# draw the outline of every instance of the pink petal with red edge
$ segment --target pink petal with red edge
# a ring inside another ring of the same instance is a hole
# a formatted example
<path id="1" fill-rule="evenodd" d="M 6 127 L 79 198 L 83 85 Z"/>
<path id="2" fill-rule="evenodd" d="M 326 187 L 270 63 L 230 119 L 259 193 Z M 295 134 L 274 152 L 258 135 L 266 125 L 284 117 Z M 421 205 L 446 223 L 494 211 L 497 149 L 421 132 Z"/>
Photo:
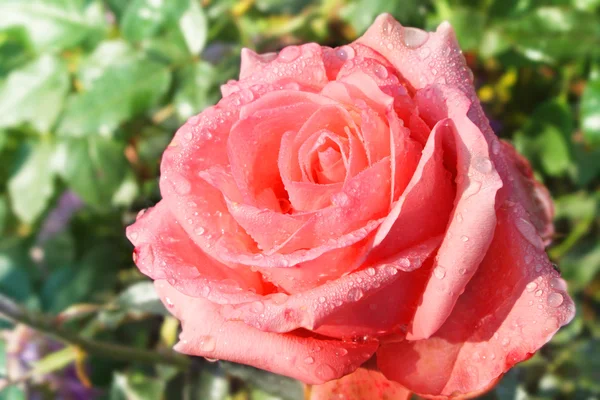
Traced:
<path id="1" fill-rule="evenodd" d="M 462 120 L 454 119 L 455 126 L 446 129 L 441 133 L 452 137 L 456 147 L 457 191 L 453 213 L 454 219 L 449 223 L 444 241 L 438 252 L 437 261 L 433 274 L 423 295 L 422 303 L 415 314 L 408 338 L 415 340 L 429 337 L 442 325 L 451 312 L 458 297 L 476 271 L 488 248 L 493 236 L 496 223 L 495 207 L 496 195 L 502 183 L 489 157 L 487 142 L 479 129 L 465 116 Z M 434 128 L 433 136 L 438 131 Z"/>
<path id="2" fill-rule="evenodd" d="M 478 100 L 473 83 L 473 76 L 465 61 L 452 28 L 448 22 L 442 23 L 435 32 L 428 33 L 412 28 L 404 28 L 388 14 L 381 14 L 366 33 L 354 43 L 369 46 L 390 60 L 396 69 L 416 88 L 423 88 L 434 83 L 440 83 L 457 88 L 471 102 L 467 114 L 468 118 L 479 127 L 492 148 L 491 160 L 505 184 L 499 193 L 499 205 L 504 199 L 525 204 L 532 216 L 532 222 L 542 237 L 547 240 L 553 231 L 550 218 L 551 202 L 548 195 L 528 172 L 529 168 L 512 152 L 503 151 L 502 146 L 491 129 Z M 455 112 L 463 114 L 462 110 L 455 110 L 451 103 L 447 115 L 453 119 Z"/>
<path id="3" fill-rule="evenodd" d="M 289 80 L 317 91 L 325 85 L 328 80 L 323 59 L 323 51 L 320 45 L 312 43 L 299 46 L 291 46 L 284 48 L 275 58 L 272 54 L 259 55 L 248 49 L 244 49 L 242 53 L 242 61 L 239 81 L 232 81 L 221 87 L 224 97 L 236 91 L 244 89 L 256 84 L 269 84 Z"/>
<path id="4" fill-rule="evenodd" d="M 209 257 L 192 242 L 180 225 L 174 219 L 166 203 L 162 200 L 155 207 L 148 210 L 132 225 L 127 228 L 127 236 L 135 247 L 135 261 L 142 272 L 154 279 L 166 279 L 173 283 L 177 288 L 192 296 L 202 296 L 218 303 L 235 303 L 245 300 L 253 300 L 263 293 L 263 284 L 259 274 L 251 271 L 247 268 L 231 268 Z M 198 230 L 197 234 L 202 235 L 206 233 Z"/>
<path id="5" fill-rule="evenodd" d="M 516 151 L 510 143 L 501 141 L 492 143 L 492 152 L 499 153 L 506 163 L 510 194 L 507 194 L 512 201 L 517 201 L 527 209 L 531 214 L 531 221 L 547 245 L 550 241 L 554 232 L 553 220 L 554 212 L 554 208 L 551 196 L 547 189 L 535 179 L 532 169 L 528 161 Z"/>
<path id="6" fill-rule="evenodd" d="M 339 341 L 311 336 L 309 332 L 297 332 L 286 334 L 277 334 L 264 332 L 237 321 L 226 321 L 219 315 L 218 306 L 205 299 L 187 296 L 178 291 L 167 282 L 161 280 L 155 282 L 155 287 L 162 301 L 167 307 L 182 323 L 182 330 L 179 343 L 174 347 L 177 351 L 191 355 L 222 359 L 250 365 L 279 374 L 289 376 L 310 384 L 319 384 L 339 378 L 352 372 L 361 364 L 372 356 L 379 344 L 375 340 L 359 343 Z"/>
<path id="7" fill-rule="evenodd" d="M 458 300 L 451 315 L 431 339 L 384 344 L 380 348 L 377 355 L 379 368 L 388 378 L 397 381 L 411 390 L 427 397 L 465 395 L 479 392 L 487 388 L 516 363 L 527 359 L 552 337 L 559 327 L 568 323 L 574 316 L 574 305 L 566 291 L 566 285 L 553 268 L 544 251 L 538 244 L 540 240 L 528 219 L 527 213 L 518 203 L 510 208 L 500 208 L 497 212 L 498 220 L 493 240 L 484 260 Z"/>
<path id="8" fill-rule="evenodd" d="M 411 392 L 397 383 L 389 380 L 379 371 L 363 368 L 359 368 L 355 372 L 340 379 L 329 382 L 322 385 L 314 385 L 308 389 L 308 394 L 305 400 L 359 400 L 366 399 L 389 400 L 409 400 L 411 397 Z"/>
<path id="9" fill-rule="evenodd" d="M 395 264 L 386 264 L 367 267 L 293 295 L 287 296 L 280 293 L 267 296 L 259 302 L 251 302 L 223 308 L 222 313 L 226 319 L 241 320 L 248 324 L 266 331 L 277 332 L 289 332 L 301 327 L 327 336 L 339 338 L 348 338 L 367 335 L 376 336 L 391 332 L 408 323 L 414 312 L 414 306 L 418 299 L 422 285 L 418 285 L 415 275 L 410 273 L 420 268 L 423 263 L 439 246 L 441 238 L 435 238 L 398 254 Z M 396 304 L 391 308 L 386 304 Z"/>

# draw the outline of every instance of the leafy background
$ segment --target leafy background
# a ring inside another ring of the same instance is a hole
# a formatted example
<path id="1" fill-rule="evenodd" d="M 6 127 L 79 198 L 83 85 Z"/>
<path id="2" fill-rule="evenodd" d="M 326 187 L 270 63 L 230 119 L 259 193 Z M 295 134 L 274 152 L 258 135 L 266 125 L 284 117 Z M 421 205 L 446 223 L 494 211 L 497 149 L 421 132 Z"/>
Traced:
<path id="1" fill-rule="evenodd" d="M 577 318 L 531 359 L 513 369 L 486 399 L 600 399 L 600 249 L 599 232 L 600 172 L 600 0 L 200 0 L 0 0 L 0 292 L 31 310 L 47 313 L 53 321 L 85 337 L 153 354 L 168 351 L 176 339 L 178 323 L 166 313 L 132 263 L 132 248 L 124 236 L 124 227 L 133 221 L 138 210 L 154 205 L 160 197 L 157 182 L 159 157 L 178 126 L 191 116 L 217 101 L 219 85 L 237 74 L 241 46 L 269 52 L 290 44 L 311 41 L 333 46 L 351 41 L 364 31 L 379 12 L 390 12 L 404 24 L 432 29 L 444 19 L 453 24 L 469 64 L 475 74 L 478 92 L 498 136 L 511 141 L 525 154 L 556 200 L 556 237 L 549 253 L 561 270 L 577 303 Z M 238 365 L 195 358 L 184 372 L 176 363 L 150 363 L 82 351 L 79 347 L 61 344 L 23 326 L 3 322 L 0 344 L 0 399 L 88 399 L 301 399 L 303 390 L 297 382 Z"/>

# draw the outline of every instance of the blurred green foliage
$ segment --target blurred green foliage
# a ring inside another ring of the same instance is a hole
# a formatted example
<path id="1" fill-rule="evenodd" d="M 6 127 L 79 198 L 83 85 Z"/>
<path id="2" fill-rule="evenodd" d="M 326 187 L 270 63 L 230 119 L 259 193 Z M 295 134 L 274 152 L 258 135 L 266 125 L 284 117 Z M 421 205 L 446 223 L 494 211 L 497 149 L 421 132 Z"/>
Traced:
<path id="1" fill-rule="evenodd" d="M 0 0 L 0 273 L 0 291 L 33 309 L 60 314 L 85 335 L 149 349 L 169 348 L 175 340 L 177 324 L 159 304 L 147 282 L 133 266 L 130 246 L 124 236 L 124 227 L 133 221 L 137 210 L 153 205 L 160 198 L 157 182 L 160 155 L 177 128 L 192 115 L 219 100 L 218 86 L 236 76 L 241 46 L 269 52 L 289 44 L 313 41 L 332 46 L 349 42 L 363 32 L 380 12 L 390 12 L 404 24 L 432 29 L 444 19 L 452 22 L 475 78 L 481 100 L 499 137 L 512 141 L 532 163 L 538 176 L 555 197 L 557 233 L 549 254 L 559 265 L 579 308 L 576 319 L 530 360 L 513 369 L 486 399 L 599 399 L 600 393 L 600 245 L 599 237 L 600 167 L 600 0 L 47 0 Z M 89 378 L 96 394 L 105 399 L 300 399 L 301 386 L 290 380 L 233 364 L 198 361 L 186 374 L 164 366 L 147 366 L 92 358 L 89 377 L 79 372 L 76 379 L 83 384 Z M 40 355 L 38 369 L 46 374 L 72 364 L 78 355 L 67 349 Z M 22 388 L 11 386 L 0 392 L 0 399 L 24 399 Z M 47 398 L 59 398 L 55 389 L 43 380 L 34 385 Z M 6 344 L 0 340 L 0 376 L 6 374 Z"/>

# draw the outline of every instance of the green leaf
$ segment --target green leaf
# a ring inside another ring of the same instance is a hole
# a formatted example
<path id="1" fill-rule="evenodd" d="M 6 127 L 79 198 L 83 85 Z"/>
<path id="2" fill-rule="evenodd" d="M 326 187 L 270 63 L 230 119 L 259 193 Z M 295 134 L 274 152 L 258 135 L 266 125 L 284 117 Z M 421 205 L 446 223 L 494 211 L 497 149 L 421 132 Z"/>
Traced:
<path id="1" fill-rule="evenodd" d="M 551 176 L 560 176 L 567 172 L 571 164 L 569 149 L 569 144 L 559 129 L 552 125 L 546 125 L 541 133 L 539 134 L 538 141 L 540 148 L 540 162 L 546 173 Z"/>
<path id="2" fill-rule="evenodd" d="M 26 400 L 27 398 L 26 394 L 25 393 L 22 389 L 17 386 L 13 385 L 9 386 L 8 386 L 2 390 L 0 390 L 0 399 L 5 400 Z"/>
<path id="3" fill-rule="evenodd" d="M 120 294 L 117 300 L 117 304 L 121 307 L 128 310 L 137 311 L 161 315 L 169 315 L 168 311 L 166 310 L 157 294 L 153 282 L 140 282 L 129 287 Z"/>
<path id="4" fill-rule="evenodd" d="M 8 241 L 4 240 L 0 245 L 0 292 L 20 302 L 29 301 L 33 291 L 30 277 L 25 268 L 27 261 L 23 246 L 20 243 L 13 240 Z"/>
<path id="5" fill-rule="evenodd" d="M 85 138 L 66 138 L 59 143 L 56 155 L 55 167 L 71 189 L 77 193 L 87 204 L 102 208 L 108 207 L 115 193 L 118 189 L 127 173 L 128 165 L 124 155 L 124 146 L 118 142 L 95 136 Z"/>
<path id="6" fill-rule="evenodd" d="M 121 25 L 122 33 L 125 38 L 131 41 L 137 41 L 154 36 L 168 21 L 177 21 L 189 4 L 190 0 L 132 0 L 124 13 Z"/>
<path id="7" fill-rule="evenodd" d="M 76 360 L 78 355 L 77 350 L 74 346 L 70 346 L 51 353 L 45 356 L 34 364 L 31 373 L 40 377 L 65 368 Z"/>
<path id="8" fill-rule="evenodd" d="M 194 0 L 189 0 L 189 5 L 187 9 L 183 14 L 179 20 L 179 27 L 189 50 L 190 54 L 196 55 L 202 51 L 206 43 L 208 32 L 208 25 L 204 10 L 200 7 L 198 2 Z"/>
<path id="9" fill-rule="evenodd" d="M 165 382 L 160 380 L 151 378 L 139 373 L 127 375 L 115 372 L 111 386 L 109 400 L 161 400 L 165 389 Z"/>
<path id="10" fill-rule="evenodd" d="M 3 79 L 11 70 L 20 66 L 32 59 L 34 55 L 26 31 L 20 27 L 10 27 L 8 28 L 0 29 L 0 79 Z"/>
<path id="11" fill-rule="evenodd" d="M 60 50 L 74 46 L 91 37 L 101 37 L 105 28 L 104 10 L 101 2 L 96 0 L 4 0 L 0 4 L 0 28 L 11 26 L 21 26 L 26 29 L 34 45 L 39 51 Z"/>
<path id="12" fill-rule="evenodd" d="M 54 173 L 50 167 L 53 147 L 50 143 L 43 141 L 32 144 L 24 144 L 21 148 L 20 155 L 17 159 L 17 165 L 14 172 L 8 182 L 8 192 L 10 197 L 12 209 L 19 219 L 27 223 L 34 223 L 37 219 L 46 208 L 54 190 Z"/>
<path id="13" fill-rule="evenodd" d="M 229 380 L 217 366 L 207 365 L 200 371 L 191 371 L 187 374 L 184 389 L 185 397 L 188 398 L 208 400 L 221 400 L 226 399 L 229 392 L 230 386 Z"/>
<path id="14" fill-rule="evenodd" d="M 215 102 L 218 97 L 214 84 L 217 71 L 215 67 L 207 62 L 200 61 L 192 65 L 187 66 L 182 72 L 181 84 L 174 98 L 173 102 L 180 120 L 184 120 L 198 113 Z"/>
<path id="15" fill-rule="evenodd" d="M 8 220 L 9 210 L 8 204 L 6 200 L 5 196 L 0 196 L 0 235 L 2 234 L 6 226 L 7 220 Z"/>
<path id="16" fill-rule="evenodd" d="M 591 143 L 595 145 L 600 144 L 600 66 L 596 66 L 591 75 L 587 83 L 581 98 L 580 110 L 581 114 L 581 127 L 585 138 Z"/>
<path id="17" fill-rule="evenodd" d="M 462 49 L 466 51 L 473 50 L 478 48 L 482 39 L 487 20 L 486 15 L 481 11 L 471 7 L 454 7 L 448 8 L 442 7 L 437 14 L 428 20 L 428 26 L 434 29 L 440 23 L 445 20 L 449 21 L 452 25 L 456 33 L 456 35 Z"/>
<path id="18" fill-rule="evenodd" d="M 531 60 L 549 62 L 588 56 L 600 53 L 600 25 L 596 16 L 591 13 L 582 12 L 566 7 L 540 7 L 520 17 L 509 19 L 501 26 L 506 38 L 514 47 Z"/>
<path id="19" fill-rule="evenodd" d="M 62 108 L 65 97 L 69 88 L 69 79 L 66 67 L 59 59 L 51 56 L 43 56 L 37 60 L 18 70 L 13 71 L 8 77 L 6 81 L 0 88 L 0 128 L 14 126 L 27 121 L 40 132 L 47 133 L 56 120 Z"/>
<path id="20" fill-rule="evenodd" d="M 59 135 L 72 136 L 82 136 L 99 134 L 109 137 L 121 123 L 146 111 L 155 104 L 168 89 L 170 84 L 171 76 L 169 69 L 163 65 L 137 55 L 128 57 L 124 60 L 106 61 L 98 62 L 94 71 L 91 66 L 94 60 L 101 60 L 98 55 L 94 54 L 82 75 L 88 86 L 84 87 L 84 91 L 69 98 L 65 112 L 57 130 Z M 100 52 L 106 52 L 110 54 L 123 54 L 123 48 L 116 44 L 111 53 L 104 48 L 99 49 Z M 95 75 L 92 71 L 99 73 Z"/>
<path id="21" fill-rule="evenodd" d="M 115 255 L 112 247 L 105 245 L 98 245 L 88 250 L 82 260 L 72 265 L 55 270 L 45 281 L 41 291 L 42 304 L 47 312 L 58 313 L 70 306 L 77 303 L 92 301 L 104 290 L 113 287 L 116 277 Z M 95 288 L 91 292 L 90 288 Z"/>

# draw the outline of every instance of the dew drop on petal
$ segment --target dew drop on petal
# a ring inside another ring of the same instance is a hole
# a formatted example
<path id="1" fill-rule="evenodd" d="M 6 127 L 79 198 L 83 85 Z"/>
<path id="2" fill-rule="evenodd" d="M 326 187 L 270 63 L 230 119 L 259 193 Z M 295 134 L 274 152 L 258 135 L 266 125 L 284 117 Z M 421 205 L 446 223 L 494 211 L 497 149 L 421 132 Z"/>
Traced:
<path id="1" fill-rule="evenodd" d="M 377 273 L 376 272 L 375 268 L 371 267 L 367 268 L 366 271 L 367 275 L 372 276 L 373 276 Z"/>
<path id="2" fill-rule="evenodd" d="M 557 277 L 550 279 L 550 286 L 555 289 L 561 291 L 566 291 L 567 288 L 566 283 L 563 279 Z"/>
<path id="3" fill-rule="evenodd" d="M 437 266 L 434 270 L 433 272 L 435 277 L 439 279 L 443 279 L 445 277 L 446 273 L 446 272 L 445 268 L 441 266 Z"/>
<path id="4" fill-rule="evenodd" d="M 385 268 L 385 270 L 388 274 L 388 275 L 392 276 L 397 274 L 398 272 L 398 271 L 395 267 L 391 265 L 387 265 Z"/>
<path id="5" fill-rule="evenodd" d="M 425 31 L 417 28 L 407 27 L 403 29 L 403 42 L 408 48 L 415 49 L 420 47 L 427 41 L 429 34 Z"/>
<path id="6" fill-rule="evenodd" d="M 199 227 L 195 229 L 194 232 L 197 236 L 201 236 L 205 233 L 205 229 L 203 227 Z"/>
<path id="7" fill-rule="evenodd" d="M 172 308 L 174 307 L 174 303 L 172 301 L 169 297 L 165 297 L 165 301 L 168 308 Z"/>
<path id="8" fill-rule="evenodd" d="M 318 299 L 318 301 L 322 304 L 326 302 L 326 298 L 324 296 L 320 296 Z"/>
<path id="9" fill-rule="evenodd" d="M 349 46 L 343 46 L 336 48 L 335 53 L 338 58 L 343 61 L 354 58 L 355 54 L 355 52 L 353 48 Z"/>
<path id="10" fill-rule="evenodd" d="M 304 363 L 309 365 L 314 363 L 314 358 L 310 356 L 309 356 L 304 359 Z"/>
<path id="11" fill-rule="evenodd" d="M 539 297 L 543 294 L 543 290 L 539 289 L 541 290 L 537 290 L 534 295 L 537 297 Z"/>
<path id="12" fill-rule="evenodd" d="M 527 220 L 519 217 L 516 221 L 517 228 L 522 235 L 528 241 L 539 250 L 544 250 L 544 245 L 535 227 Z"/>
<path id="13" fill-rule="evenodd" d="M 362 290 L 359 288 L 352 288 L 348 291 L 347 296 L 347 300 L 350 301 L 354 302 L 357 301 L 362 298 L 364 294 Z"/>
<path id="14" fill-rule="evenodd" d="M 201 351 L 206 352 L 210 352 L 214 351 L 216 347 L 216 343 L 215 339 L 211 336 L 208 336 L 208 335 L 201 338 L 200 343 L 200 347 Z"/>
<path id="15" fill-rule="evenodd" d="M 386 79 L 388 77 L 388 73 L 387 68 L 386 68 L 382 65 L 376 65 L 374 69 L 374 72 L 376 76 L 382 79 Z"/>
<path id="16" fill-rule="evenodd" d="M 554 292 L 549 295 L 547 301 L 548 299 L 548 305 L 555 308 L 560 306 L 563 302 L 563 297 L 561 294 Z"/>
<path id="17" fill-rule="evenodd" d="M 469 238 L 467 236 L 463 235 L 462 237 L 461 235 L 461 241 L 465 242 L 465 243 L 469 241 Z"/>
<path id="18" fill-rule="evenodd" d="M 321 364 L 316 368 L 315 373 L 317 377 L 325 381 L 329 381 L 335 378 L 336 377 L 336 373 L 335 371 L 330 365 L 326 364 Z"/>
<path id="19" fill-rule="evenodd" d="M 484 174 L 487 174 L 491 172 L 493 168 L 493 165 L 489 158 L 485 157 L 478 157 L 474 159 L 473 163 L 473 167 L 478 171 Z"/>
<path id="20" fill-rule="evenodd" d="M 526 286 L 526 290 L 529 292 L 533 292 L 537 287 L 537 284 L 534 282 L 529 282 Z"/>

